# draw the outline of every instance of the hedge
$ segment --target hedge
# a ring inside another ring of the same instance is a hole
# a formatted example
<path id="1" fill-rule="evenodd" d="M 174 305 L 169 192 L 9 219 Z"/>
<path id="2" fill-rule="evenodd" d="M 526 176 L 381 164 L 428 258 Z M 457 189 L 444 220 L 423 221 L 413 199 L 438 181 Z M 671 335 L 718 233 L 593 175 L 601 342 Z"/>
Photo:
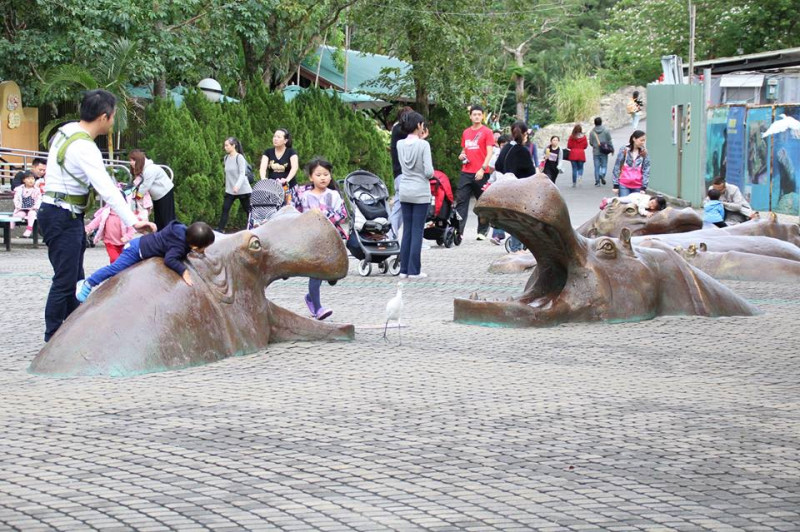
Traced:
<path id="1" fill-rule="evenodd" d="M 233 135 L 241 141 L 245 155 L 258 176 L 261 154 L 271 146 L 274 131 L 279 128 L 287 128 L 293 136 L 293 148 L 298 152 L 301 165 L 316 155 L 324 156 L 334 164 L 334 179 L 341 179 L 355 169 L 367 170 L 381 177 L 391 188 L 392 182 L 390 157 L 385 137 L 377 130 L 373 121 L 361 113 L 352 111 L 346 104 L 322 91 L 311 89 L 299 95 L 292 102 L 286 103 L 281 92 L 272 93 L 262 84 L 250 88 L 246 97 L 240 103 L 210 103 L 199 91 L 186 94 L 183 106 L 177 107 L 169 100 L 159 100 L 148 107 L 141 146 L 154 161 L 170 166 L 174 173 L 176 210 L 179 219 L 186 224 L 200 219 L 215 225 L 220 216 L 224 192 L 223 141 Z M 243 227 L 245 223 L 244 213 L 238 213 L 239 203 L 235 202 L 229 223 L 234 227 Z M 298 181 L 306 182 L 303 172 L 298 174 Z"/>

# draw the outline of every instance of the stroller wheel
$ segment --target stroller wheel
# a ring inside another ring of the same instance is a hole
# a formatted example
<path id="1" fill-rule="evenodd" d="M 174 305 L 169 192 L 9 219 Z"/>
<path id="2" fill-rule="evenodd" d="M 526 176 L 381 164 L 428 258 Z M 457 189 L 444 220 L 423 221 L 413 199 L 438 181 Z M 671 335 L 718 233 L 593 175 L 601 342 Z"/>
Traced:
<path id="1" fill-rule="evenodd" d="M 451 227 L 446 229 L 444 236 L 443 243 L 446 248 L 451 248 L 454 242 L 454 236 L 455 230 Z"/>
<path id="2" fill-rule="evenodd" d="M 389 273 L 394 276 L 399 275 L 401 266 L 400 257 L 396 257 L 388 260 L 389 266 Z"/>
<path id="3" fill-rule="evenodd" d="M 442 238 L 435 239 L 438 246 L 441 246 L 445 244 L 445 240 Z"/>
<path id="4" fill-rule="evenodd" d="M 388 260 L 383 260 L 385 261 L 380 262 L 378 266 L 379 271 L 381 274 L 385 274 L 388 272 L 389 268 Z"/>
<path id="5" fill-rule="evenodd" d="M 359 274 L 362 276 L 368 276 L 371 274 L 372 270 L 372 264 L 365 259 L 359 262 Z"/>
<path id="6" fill-rule="evenodd" d="M 511 240 L 510 236 L 505 239 L 505 243 L 504 246 L 507 253 L 511 253 L 511 248 L 510 246 Z"/>

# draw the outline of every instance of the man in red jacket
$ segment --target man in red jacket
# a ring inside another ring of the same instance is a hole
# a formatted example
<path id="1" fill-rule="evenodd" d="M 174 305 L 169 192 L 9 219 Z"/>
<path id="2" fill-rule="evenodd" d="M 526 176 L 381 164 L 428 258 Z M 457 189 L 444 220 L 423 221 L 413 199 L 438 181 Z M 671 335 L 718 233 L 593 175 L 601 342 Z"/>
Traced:
<path id="1" fill-rule="evenodd" d="M 495 142 L 492 130 L 483 125 L 484 112 L 483 108 L 474 104 L 470 109 L 471 126 L 464 130 L 461 141 L 462 152 L 458 155 L 463 165 L 456 193 L 456 209 L 461 218 L 460 232 L 464 233 L 468 215 L 470 198 L 473 196 L 477 199 L 481 197 L 482 189 L 489 177 L 489 164 L 493 152 L 492 148 Z M 479 220 L 477 240 L 483 240 L 487 238 L 489 225 Z"/>

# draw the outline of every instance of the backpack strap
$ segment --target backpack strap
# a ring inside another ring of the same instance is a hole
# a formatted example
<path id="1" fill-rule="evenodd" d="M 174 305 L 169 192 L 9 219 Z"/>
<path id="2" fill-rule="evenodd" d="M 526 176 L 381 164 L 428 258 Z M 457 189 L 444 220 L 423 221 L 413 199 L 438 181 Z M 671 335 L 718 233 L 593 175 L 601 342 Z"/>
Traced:
<path id="1" fill-rule="evenodd" d="M 91 187 L 90 183 L 84 183 L 65 167 L 65 161 L 67 149 L 77 140 L 87 140 L 93 142 L 93 138 L 85 131 L 78 131 L 68 136 L 60 129 L 59 133 L 66 138 L 58 150 L 56 158 L 57 163 L 63 172 L 70 177 L 76 182 L 82 186 Z M 84 195 L 68 195 L 64 194 L 60 199 L 76 207 L 86 209 L 90 207 L 92 194 L 91 191 Z"/>

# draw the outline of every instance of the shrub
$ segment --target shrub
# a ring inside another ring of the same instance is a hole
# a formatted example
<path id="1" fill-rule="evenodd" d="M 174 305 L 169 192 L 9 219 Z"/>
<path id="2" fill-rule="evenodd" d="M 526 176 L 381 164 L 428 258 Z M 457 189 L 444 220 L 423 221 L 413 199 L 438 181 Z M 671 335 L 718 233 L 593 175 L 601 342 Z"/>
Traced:
<path id="1" fill-rule="evenodd" d="M 564 78 L 556 82 L 552 97 L 552 101 L 556 111 L 556 120 L 561 123 L 585 121 L 596 114 L 602 93 L 602 83 L 597 79 L 581 72 L 569 74 Z"/>

